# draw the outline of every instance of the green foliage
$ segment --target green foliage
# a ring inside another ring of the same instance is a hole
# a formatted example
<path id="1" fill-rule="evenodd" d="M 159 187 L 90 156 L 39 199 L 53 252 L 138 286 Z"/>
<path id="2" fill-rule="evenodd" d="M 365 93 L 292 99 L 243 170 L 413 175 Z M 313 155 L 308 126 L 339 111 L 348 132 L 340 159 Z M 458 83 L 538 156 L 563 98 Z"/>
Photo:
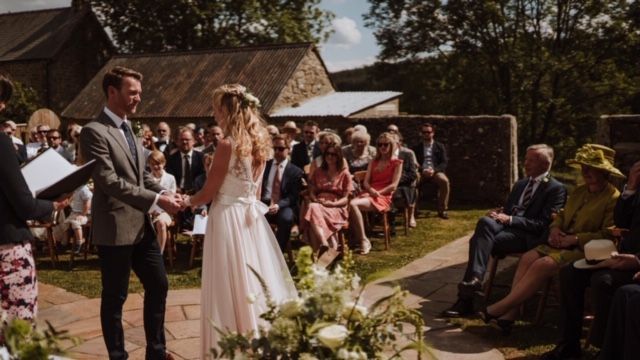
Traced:
<path id="1" fill-rule="evenodd" d="M 7 104 L 7 108 L 2 112 L 0 112 L 0 120 L 11 120 L 17 123 L 26 123 L 33 112 L 35 112 L 39 107 L 39 98 L 37 92 L 32 88 L 23 84 L 18 81 L 12 81 L 14 86 L 14 91 L 10 100 Z"/>
<path id="2" fill-rule="evenodd" d="M 297 42 L 318 42 L 326 39 L 331 33 L 327 30 L 333 14 L 318 8 L 319 0 L 157 0 L 153 1 L 141 0 L 116 1 L 110 0 L 91 0 L 91 4 L 105 26 L 111 30 L 115 41 L 121 51 L 129 53 L 203 49 L 218 47 Z"/>
<path id="3" fill-rule="evenodd" d="M 637 2 L 618 0 L 557 1 L 499 0 L 478 1 L 472 0 L 369 0 L 371 6 L 365 17 L 367 25 L 375 30 L 375 36 L 382 49 L 380 59 L 394 64 L 381 64 L 372 68 L 369 76 L 373 78 L 386 75 L 379 83 L 404 92 L 403 110 L 414 113 L 447 114 L 514 114 L 519 122 L 519 141 L 521 149 L 532 143 L 546 142 L 554 145 L 560 153 L 566 156 L 582 143 L 592 140 L 599 114 L 622 113 L 638 107 L 640 90 L 636 60 L 639 48 L 638 28 L 640 15 Z"/>
<path id="4" fill-rule="evenodd" d="M 261 327 L 258 334 L 251 332 L 241 334 L 216 328 L 223 336 L 219 342 L 220 350 L 212 349 L 215 358 L 268 359 L 365 359 L 381 358 L 385 351 L 393 353 L 390 358 L 401 358 L 403 352 L 411 349 L 422 353 L 425 347 L 422 338 L 424 324 L 421 313 L 405 306 L 403 301 L 408 293 L 398 288 L 391 294 L 380 299 L 369 308 L 358 303 L 358 298 L 353 295 L 359 288 L 359 278 L 353 270 L 354 264 L 351 254 L 347 252 L 342 263 L 331 272 L 312 263 L 312 250 L 308 247 L 303 247 L 298 254 L 296 264 L 299 270 L 296 279 L 299 296 L 277 304 L 272 301 L 266 284 L 257 272 L 252 271 L 259 279 L 266 297 L 267 311 L 260 317 L 270 324 L 269 328 Z M 403 325 L 412 325 L 412 331 L 403 332 Z M 406 339 L 408 345 L 401 345 L 401 339 Z"/>
<path id="5" fill-rule="evenodd" d="M 11 359 L 20 359 L 43 360 L 49 359 L 49 356 L 56 354 L 64 354 L 60 342 L 64 340 L 70 340 L 77 345 L 78 339 L 67 335 L 65 331 L 57 332 L 47 321 L 47 328 L 43 331 L 34 328 L 33 324 L 28 321 L 16 318 L 9 322 L 3 321 L 4 325 L 2 329 L 2 334 L 4 338 L 4 345 L 11 356 Z"/>

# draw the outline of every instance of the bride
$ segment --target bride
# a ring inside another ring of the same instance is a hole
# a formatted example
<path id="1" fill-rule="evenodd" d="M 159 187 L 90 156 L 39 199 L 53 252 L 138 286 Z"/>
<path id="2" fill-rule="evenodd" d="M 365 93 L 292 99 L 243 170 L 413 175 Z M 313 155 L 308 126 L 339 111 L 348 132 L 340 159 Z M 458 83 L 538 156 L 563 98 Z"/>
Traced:
<path id="1" fill-rule="evenodd" d="M 245 87 L 237 84 L 219 86 L 213 93 L 213 105 L 215 118 L 227 138 L 219 142 L 205 185 L 201 191 L 184 199 L 185 206 L 196 206 L 213 201 L 209 211 L 204 243 L 201 294 L 201 351 L 203 359 L 208 357 L 212 347 L 216 347 L 219 336 L 212 324 L 220 328 L 244 333 L 253 330 L 256 334 L 261 321 L 259 315 L 266 311 L 266 300 L 258 279 L 251 271 L 249 266 L 256 270 L 268 285 L 273 300 L 277 302 L 296 297 L 297 293 L 280 249 L 264 214 L 268 209 L 259 199 L 260 184 L 266 160 L 271 151 L 271 139 L 257 110 L 258 100 L 246 91 Z"/>

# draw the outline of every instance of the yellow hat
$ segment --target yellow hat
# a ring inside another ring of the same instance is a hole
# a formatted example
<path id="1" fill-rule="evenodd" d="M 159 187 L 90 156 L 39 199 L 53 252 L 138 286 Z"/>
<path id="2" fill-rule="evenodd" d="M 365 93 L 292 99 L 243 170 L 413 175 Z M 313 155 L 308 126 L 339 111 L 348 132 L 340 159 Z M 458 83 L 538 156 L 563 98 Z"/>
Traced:
<path id="1" fill-rule="evenodd" d="M 618 177 L 625 178 L 621 171 L 619 170 L 613 165 L 615 156 L 615 150 L 605 146 L 597 144 L 586 144 L 579 148 L 574 159 L 567 160 L 566 164 L 573 167 L 577 167 L 583 165 L 609 172 L 612 175 Z"/>

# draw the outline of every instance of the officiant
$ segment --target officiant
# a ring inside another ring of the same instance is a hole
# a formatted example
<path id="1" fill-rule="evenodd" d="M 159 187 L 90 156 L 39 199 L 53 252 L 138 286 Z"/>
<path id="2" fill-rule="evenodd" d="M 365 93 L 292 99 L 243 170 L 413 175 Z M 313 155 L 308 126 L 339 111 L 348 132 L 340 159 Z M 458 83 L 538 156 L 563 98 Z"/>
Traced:
<path id="1" fill-rule="evenodd" d="M 68 198 L 61 201 L 51 201 L 35 199 L 28 187 L 19 166 L 12 140 L 4 133 L 0 133 L 0 163 L 0 170 L 2 174 L 0 178 L 0 303 L 3 311 L 7 313 L 10 319 L 15 318 L 33 320 L 37 312 L 37 288 L 35 264 L 31 245 L 32 235 L 27 225 L 26 220 L 38 220 L 50 218 L 53 211 L 65 208 L 68 204 Z M 0 113 L 4 109 L 13 92 L 13 86 L 10 80 L 0 74 Z"/>

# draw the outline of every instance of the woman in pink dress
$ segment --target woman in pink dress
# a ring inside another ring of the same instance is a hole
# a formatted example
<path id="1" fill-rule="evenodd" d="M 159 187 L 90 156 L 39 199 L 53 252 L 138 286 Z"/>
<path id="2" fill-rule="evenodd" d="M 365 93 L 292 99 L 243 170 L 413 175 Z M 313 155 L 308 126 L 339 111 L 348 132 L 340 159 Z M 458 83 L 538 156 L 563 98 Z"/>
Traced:
<path id="1" fill-rule="evenodd" d="M 360 254 L 368 254 L 371 248 L 371 243 L 366 237 L 365 232 L 362 211 L 385 211 L 389 210 L 392 204 L 392 197 L 393 193 L 397 187 L 402 173 L 402 161 L 395 156 L 395 151 L 398 146 L 395 140 L 395 136 L 388 132 L 384 132 L 378 137 L 377 144 L 377 154 L 373 161 L 369 163 L 363 185 L 363 192 L 356 198 L 351 201 L 349 206 L 351 226 L 353 227 L 356 240 L 361 243 Z"/>
<path id="2" fill-rule="evenodd" d="M 348 220 L 348 197 L 352 190 L 352 184 L 351 175 L 344 163 L 341 148 L 338 144 L 332 143 L 327 146 L 323 154 L 322 165 L 314 171 L 309 179 L 309 204 L 302 209 L 301 226 L 307 241 L 318 253 L 319 258 L 325 252 L 330 259 L 334 259 L 338 254 L 338 245 L 336 233 Z"/>

